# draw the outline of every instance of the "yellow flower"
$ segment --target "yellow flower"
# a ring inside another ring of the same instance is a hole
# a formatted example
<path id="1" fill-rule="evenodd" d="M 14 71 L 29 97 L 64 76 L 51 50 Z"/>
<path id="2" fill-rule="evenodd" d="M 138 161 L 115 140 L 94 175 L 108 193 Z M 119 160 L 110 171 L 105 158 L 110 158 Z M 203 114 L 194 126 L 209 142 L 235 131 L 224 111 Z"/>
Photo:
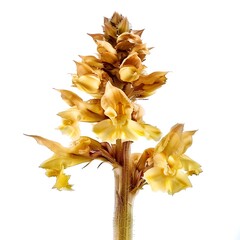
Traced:
<path id="1" fill-rule="evenodd" d="M 83 62 L 76 62 L 77 68 L 77 74 L 74 74 L 72 78 L 73 86 L 77 87 L 77 88 L 90 94 L 94 96 L 98 94 L 98 90 L 101 83 L 101 81 L 97 73 L 87 64 Z"/>
<path id="2" fill-rule="evenodd" d="M 109 119 L 104 120 L 94 125 L 93 130 L 101 139 L 106 140 L 114 141 L 116 139 L 132 140 L 137 138 L 139 136 L 144 136 L 144 130 L 140 124 L 132 120 L 131 117 L 133 110 L 133 106 L 131 102 L 123 91 L 118 88 L 113 86 L 109 81 L 106 85 L 105 92 L 101 99 L 101 105 L 104 110 L 104 113 Z"/>
<path id="3" fill-rule="evenodd" d="M 99 53 L 102 61 L 105 62 L 112 64 L 113 64 L 118 61 L 117 52 L 110 43 L 109 43 L 105 41 L 97 40 L 99 41 L 96 41 L 98 48 L 97 46 L 97 50 Z"/>
<path id="4" fill-rule="evenodd" d="M 156 127 L 149 124 L 147 124 L 143 121 L 143 117 L 144 111 L 142 107 L 138 104 L 137 103 L 133 103 L 133 107 L 132 119 L 139 123 L 143 128 L 144 130 L 144 136 L 148 139 L 152 139 L 156 141 L 158 141 L 160 139 L 161 135 L 161 131 Z"/>
<path id="5" fill-rule="evenodd" d="M 102 120 L 106 118 L 106 117 L 103 110 L 101 106 L 100 99 L 91 99 L 87 101 L 83 101 L 78 95 L 68 90 L 58 90 L 61 94 L 62 99 L 69 105 L 69 106 L 74 107 L 62 113 L 69 113 L 67 112 L 74 114 L 76 120 L 84 122 L 97 122 Z M 57 115 L 62 115 L 63 119 L 65 115 L 60 113 L 60 114 Z M 68 119 L 70 118 L 69 116 Z M 72 116 L 71 119 L 73 118 Z"/>
<path id="6" fill-rule="evenodd" d="M 148 139 L 160 140 L 161 133 L 159 129 L 151 125 L 147 124 L 142 120 L 143 110 L 139 105 L 131 101 L 122 90 L 118 88 L 113 86 L 109 81 L 106 85 L 105 92 L 101 99 L 101 106 L 104 110 L 104 114 L 108 119 L 103 120 L 94 125 L 93 130 L 102 140 L 107 141 L 113 141 L 117 139 L 130 140 L 135 140 L 140 136 L 144 136 Z"/>
<path id="7" fill-rule="evenodd" d="M 56 177 L 56 182 L 53 188 L 57 188 L 58 190 L 65 189 L 71 190 L 71 186 L 68 182 L 70 176 L 65 175 L 63 171 L 67 168 L 73 166 L 86 162 L 93 160 L 90 155 L 90 146 L 92 143 L 91 139 L 87 137 L 83 137 L 79 138 L 79 140 L 74 142 L 72 146 L 69 148 L 64 147 L 60 144 L 54 141 L 52 141 L 42 137 L 34 135 L 27 135 L 34 138 L 38 143 L 47 147 L 54 153 L 52 157 L 43 162 L 40 167 L 45 169 L 47 177 Z M 96 141 L 93 140 L 94 142 L 93 144 L 96 145 Z"/>
<path id="8" fill-rule="evenodd" d="M 119 73 L 120 77 L 121 80 L 125 82 L 131 82 L 136 81 L 139 77 L 144 68 L 144 67 L 142 64 L 141 60 L 136 52 L 135 52 L 131 54 L 126 58 L 125 58 L 120 67 Z"/>
<path id="9" fill-rule="evenodd" d="M 79 112 L 76 108 L 72 108 L 65 111 L 58 113 L 58 117 L 59 116 L 63 119 L 62 122 L 62 123 L 58 128 L 62 133 L 67 135 L 71 137 L 71 138 L 75 140 L 79 138 L 80 136 L 80 131 L 78 122 L 80 118 L 80 116 Z"/>
<path id="10" fill-rule="evenodd" d="M 148 75 L 140 75 L 139 79 L 133 82 L 134 91 L 139 92 L 138 96 L 136 97 L 140 98 L 144 98 L 147 97 L 151 95 L 159 88 L 166 83 L 167 78 L 166 77 L 167 72 L 154 72 Z"/>
<path id="11" fill-rule="evenodd" d="M 55 186 L 54 184 L 53 188 L 57 188 L 59 190 L 65 189 L 66 190 L 72 190 L 72 185 L 71 185 L 68 183 L 70 176 L 65 174 L 63 171 L 64 168 L 62 168 L 60 172 L 57 176 Z"/>
<path id="12" fill-rule="evenodd" d="M 197 131 L 189 131 L 183 132 L 183 124 L 176 124 L 167 135 L 163 138 L 161 140 L 154 150 L 150 160 L 153 162 L 153 167 L 146 171 L 144 175 L 144 178 L 154 191 L 160 190 L 173 194 L 187 188 L 192 186 L 188 176 L 193 174 L 197 175 L 202 172 L 200 165 L 184 154 L 188 148 L 192 143 L 192 136 Z"/>

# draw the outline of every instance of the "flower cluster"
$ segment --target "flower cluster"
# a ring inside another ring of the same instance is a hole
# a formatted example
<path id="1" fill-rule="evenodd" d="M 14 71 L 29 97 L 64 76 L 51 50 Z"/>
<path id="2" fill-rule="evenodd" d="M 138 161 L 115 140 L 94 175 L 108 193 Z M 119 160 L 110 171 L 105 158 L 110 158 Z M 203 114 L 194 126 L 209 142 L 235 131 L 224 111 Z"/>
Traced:
<path id="1" fill-rule="evenodd" d="M 138 170 L 143 172 L 144 176 L 143 177 L 151 187 L 153 191 L 161 190 L 170 194 L 173 194 L 187 188 L 187 187 L 191 187 L 191 183 L 188 177 L 189 176 L 194 174 L 197 175 L 202 172 L 200 165 L 185 154 L 186 150 L 191 146 L 192 142 L 192 136 L 197 131 L 187 131 L 183 132 L 183 124 L 177 124 L 172 127 L 169 133 L 164 137 L 161 140 L 156 146 L 155 148 L 146 149 L 143 154 L 133 154 L 132 157 Z"/>
<path id="2" fill-rule="evenodd" d="M 63 100 L 68 104 L 70 108 L 57 114 L 62 118 L 62 124 L 58 127 L 63 133 L 69 135 L 72 139 L 72 144 L 67 148 L 53 141 L 38 136 L 32 135 L 39 143 L 49 148 L 54 154 L 51 158 L 44 162 L 41 166 L 49 177 L 56 176 L 55 189 L 72 189 L 68 182 L 69 176 L 64 174 L 64 169 L 79 164 L 92 161 L 97 158 L 108 162 L 114 166 L 121 167 L 121 163 L 116 156 L 116 141 L 130 141 L 135 140 L 140 136 L 157 141 L 161 140 L 155 148 L 147 149 L 141 153 L 131 155 L 132 166 L 131 189 L 134 193 L 147 183 L 155 190 L 162 190 L 172 194 L 191 186 L 188 176 L 194 174 L 198 174 L 202 171 L 199 165 L 184 154 L 192 142 L 192 136 L 196 131 L 183 132 L 183 124 L 178 124 L 173 127 L 168 135 L 161 139 L 161 131 L 156 127 L 144 122 L 143 117 L 144 111 L 136 101 L 150 96 L 166 82 L 166 72 L 157 71 L 147 74 L 146 67 L 143 63 L 150 50 L 142 41 L 141 36 L 144 30 L 132 30 L 127 18 L 115 12 L 110 19 L 104 17 L 103 33 L 89 34 L 96 44 L 97 55 L 80 56 L 81 61 L 76 61 L 76 73 L 72 74 L 72 86 L 88 94 L 91 98 L 86 101 L 72 91 L 60 89 L 55 89 L 60 93 Z M 82 135 L 79 126 L 79 122 L 87 122 L 92 123 L 94 132 L 100 141 Z"/>
<path id="3" fill-rule="evenodd" d="M 105 34 L 89 34 L 93 39 L 97 46 L 97 56 L 90 55 L 86 56 L 80 56 L 82 61 L 76 62 L 76 74 L 73 74 L 72 79 L 73 86 L 95 98 L 84 101 L 72 91 L 60 90 L 62 98 L 72 107 L 66 111 L 58 114 L 63 118 L 63 123 L 60 127 L 63 133 L 67 133 L 76 139 L 80 136 L 80 132 L 78 128 L 78 122 L 95 122 L 93 130 L 103 141 L 114 141 L 117 139 L 132 140 L 136 140 L 138 136 L 144 136 L 149 139 L 159 140 L 161 132 L 157 127 L 145 124 L 142 118 L 143 112 L 142 108 L 135 102 L 138 99 L 144 98 L 153 94 L 157 88 L 161 87 L 166 82 L 166 72 L 154 72 L 150 74 L 146 74 L 144 70 L 146 67 L 142 64 L 149 50 L 143 42 L 142 44 L 141 35 L 143 31 L 130 30 L 130 25 L 127 19 L 115 12 L 110 20 L 105 17 L 103 30 Z"/>

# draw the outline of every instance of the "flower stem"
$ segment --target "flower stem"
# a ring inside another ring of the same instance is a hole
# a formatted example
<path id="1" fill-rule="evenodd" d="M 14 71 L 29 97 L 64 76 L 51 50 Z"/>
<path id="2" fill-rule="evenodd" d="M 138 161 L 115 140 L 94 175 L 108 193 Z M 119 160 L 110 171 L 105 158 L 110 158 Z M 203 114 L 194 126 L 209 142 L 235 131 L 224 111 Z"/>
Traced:
<path id="1" fill-rule="evenodd" d="M 120 165 L 121 166 L 114 169 L 115 181 L 115 201 L 114 224 L 114 240 L 132 240 L 132 231 L 133 219 L 132 212 L 134 196 L 135 195 L 130 192 L 131 188 L 131 171 L 130 152 L 130 148 L 131 142 L 129 141 L 121 143 L 121 140 L 117 140 L 116 145 L 116 158 Z"/>

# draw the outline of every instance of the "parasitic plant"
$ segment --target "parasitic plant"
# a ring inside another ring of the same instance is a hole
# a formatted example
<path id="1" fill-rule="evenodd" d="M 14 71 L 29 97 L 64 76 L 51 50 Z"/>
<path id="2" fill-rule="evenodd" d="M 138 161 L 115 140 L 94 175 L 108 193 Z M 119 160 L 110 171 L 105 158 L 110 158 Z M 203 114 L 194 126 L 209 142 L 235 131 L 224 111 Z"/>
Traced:
<path id="1" fill-rule="evenodd" d="M 72 186 L 69 182 L 70 176 L 65 174 L 65 169 L 83 163 L 89 163 L 96 159 L 112 164 L 115 180 L 114 240 L 132 240 L 132 210 L 134 198 L 144 185 L 149 184 L 153 191 L 160 190 L 169 194 L 173 194 L 192 186 L 188 176 L 201 174 L 201 166 L 185 154 L 192 143 L 192 137 L 196 131 L 184 131 L 184 124 L 175 124 L 166 135 L 162 137 L 161 132 L 157 127 L 143 121 L 143 109 L 136 100 L 149 98 L 159 88 L 166 83 L 166 72 L 158 71 L 146 74 L 146 67 L 143 63 L 150 49 L 142 41 L 141 36 L 144 30 L 132 30 L 127 18 L 115 12 L 110 19 L 104 18 L 103 34 L 89 34 L 97 46 L 97 55 L 80 56 L 81 60 L 76 62 L 76 73 L 72 74 L 72 86 L 89 95 L 89 100 L 85 101 L 75 93 L 69 90 L 57 89 L 63 99 L 70 107 L 66 110 L 57 114 L 63 119 L 58 129 L 72 138 L 70 146 L 65 147 L 57 142 L 35 135 L 27 135 L 32 137 L 39 143 L 50 149 L 53 153 L 52 157 L 42 163 L 40 167 L 45 168 L 47 177 L 56 177 L 54 188 L 61 190 L 71 190 Z M 139 153 L 131 153 L 131 143 L 139 137 L 155 140 L 157 144 L 153 148 L 148 148 Z M 87 136 L 82 136 L 79 126 L 79 122 L 86 122 L 92 124 L 96 138 L 91 138 Z"/>

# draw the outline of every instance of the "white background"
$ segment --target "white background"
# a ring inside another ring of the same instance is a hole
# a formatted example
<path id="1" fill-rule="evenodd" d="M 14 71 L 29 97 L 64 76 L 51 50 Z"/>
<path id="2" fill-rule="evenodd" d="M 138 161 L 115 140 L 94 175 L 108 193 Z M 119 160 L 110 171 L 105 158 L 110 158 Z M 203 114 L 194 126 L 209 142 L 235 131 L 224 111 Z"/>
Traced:
<path id="1" fill-rule="evenodd" d="M 25 137 L 22 133 L 35 134 L 61 141 L 66 141 L 55 129 L 61 120 L 55 114 L 67 108 L 54 88 L 70 89 L 71 79 L 69 73 L 75 72 L 75 66 L 72 60 L 78 60 L 78 55 L 89 55 L 97 53 L 95 45 L 87 33 L 102 32 L 103 16 L 111 17 L 115 10 L 128 17 L 134 29 L 144 29 L 143 40 L 150 47 L 154 47 L 147 59 L 148 73 L 159 70 L 170 71 L 167 84 L 147 101 L 142 101 L 146 114 L 145 118 L 146 122 L 157 125 L 165 134 L 176 122 L 185 123 L 185 130 L 199 129 L 187 154 L 201 164 L 204 172 L 200 176 L 191 178 L 194 187 L 172 196 L 159 192 L 153 193 L 147 186 L 137 197 L 134 209 L 134 240 L 174 240 L 178 239 L 191 240 L 213 239 L 224 240 L 240 240 L 240 193 L 239 124 L 240 38 L 239 34 L 240 10 L 237 0 L 206 0 L 128 1 L 80 1 L 68 0 L 48 1 L 6 0 L 0 2 L 0 49 L 1 159 L 0 180 L 1 186 L 0 209 L 0 239 L 7 240 L 20 239 L 31 240 L 69 239 L 74 240 L 112 239 L 113 199 L 113 174 L 109 165 L 103 165 L 97 170 L 98 161 L 83 170 L 81 165 L 69 170 L 75 191 L 69 192 L 60 192 L 51 188 L 55 180 L 46 177 L 43 170 L 38 167 L 42 161 L 51 156 L 50 152 L 32 139 Z M 133 145 L 133 151 L 141 151 L 148 146 L 154 146 L 154 142 L 148 142 L 143 139 Z"/>

